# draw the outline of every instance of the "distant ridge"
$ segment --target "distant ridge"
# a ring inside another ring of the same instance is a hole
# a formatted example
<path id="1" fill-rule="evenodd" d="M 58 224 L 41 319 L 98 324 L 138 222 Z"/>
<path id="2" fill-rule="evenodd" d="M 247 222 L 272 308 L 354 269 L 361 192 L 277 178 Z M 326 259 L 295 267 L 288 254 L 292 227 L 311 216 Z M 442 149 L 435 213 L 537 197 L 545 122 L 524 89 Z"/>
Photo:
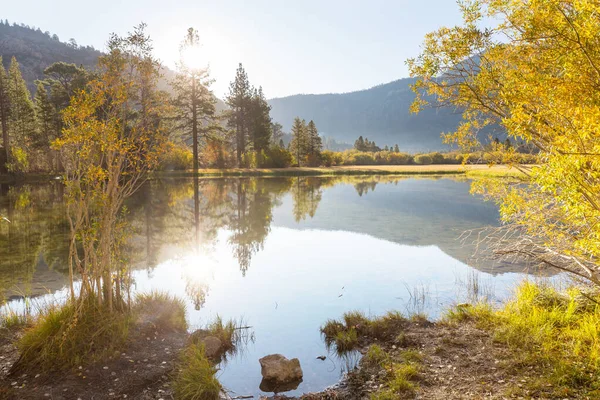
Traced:
<path id="1" fill-rule="evenodd" d="M 376 141 L 379 146 L 398 144 L 403 151 L 426 151 L 447 149 L 440 137 L 441 133 L 454 130 L 458 125 L 462 115 L 449 109 L 427 109 L 416 115 L 410 113 L 409 108 L 414 99 L 414 95 L 409 86 L 416 81 L 412 78 L 404 78 L 368 89 L 348 93 L 312 95 L 308 94 L 296 95 L 268 100 L 272 108 L 271 114 L 274 120 L 282 124 L 286 130 L 290 129 L 295 116 L 315 121 L 321 133 L 336 140 L 351 143 L 360 135 Z"/>

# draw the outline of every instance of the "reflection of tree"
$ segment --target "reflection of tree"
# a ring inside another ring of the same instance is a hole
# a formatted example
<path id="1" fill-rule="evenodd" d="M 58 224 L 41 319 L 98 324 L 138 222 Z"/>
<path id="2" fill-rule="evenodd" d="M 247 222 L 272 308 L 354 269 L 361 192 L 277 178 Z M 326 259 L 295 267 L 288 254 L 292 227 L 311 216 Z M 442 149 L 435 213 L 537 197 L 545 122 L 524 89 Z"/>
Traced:
<path id="1" fill-rule="evenodd" d="M 289 186 L 287 179 L 281 180 L 241 179 L 234 184 L 235 188 L 234 193 L 236 208 L 231 215 L 229 221 L 229 228 L 232 232 L 229 240 L 243 275 L 245 274 L 250 265 L 252 256 L 263 248 L 265 239 L 270 231 L 270 227 L 272 219 L 272 209 L 280 194 L 285 191 Z"/>
<path id="2" fill-rule="evenodd" d="M 291 187 L 291 192 L 294 204 L 293 207 L 293 214 L 296 221 L 305 220 L 307 215 L 313 218 L 315 214 L 322 197 L 322 193 L 321 186 L 322 180 L 318 178 L 308 178 L 296 177 Z"/>
<path id="3" fill-rule="evenodd" d="M 186 293 L 194 305 L 195 310 L 200 310 L 204 305 L 206 300 L 206 296 L 208 295 L 209 288 L 208 284 L 195 282 L 187 278 L 186 285 Z"/>
<path id="4" fill-rule="evenodd" d="M 8 290 L 28 291 L 29 284 L 36 273 L 40 274 L 57 269 L 62 272 L 66 269 L 68 254 L 68 240 L 69 228 L 64 218 L 63 193 L 63 187 L 59 182 L 45 185 L 30 185 L 16 186 L 0 185 L 0 214 L 5 215 L 11 222 L 0 224 L 0 302 Z M 55 282 L 60 287 L 63 282 Z M 41 294 L 39 293 L 23 293 L 27 294 Z"/>
<path id="5" fill-rule="evenodd" d="M 358 195 L 362 197 L 363 194 L 367 194 L 370 191 L 374 191 L 377 185 L 377 182 L 373 180 L 374 181 L 364 181 L 358 182 L 354 184 L 354 187 Z"/>

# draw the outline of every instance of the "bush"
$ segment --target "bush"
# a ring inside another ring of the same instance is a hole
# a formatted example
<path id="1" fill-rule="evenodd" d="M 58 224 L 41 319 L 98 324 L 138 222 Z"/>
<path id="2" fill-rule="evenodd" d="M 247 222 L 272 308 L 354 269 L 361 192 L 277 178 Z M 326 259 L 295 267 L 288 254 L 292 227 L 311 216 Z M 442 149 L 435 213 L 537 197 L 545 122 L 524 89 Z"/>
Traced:
<path id="1" fill-rule="evenodd" d="M 291 166 L 293 160 L 292 154 L 287 150 L 278 146 L 271 146 L 265 154 L 263 161 L 264 162 L 263 166 L 269 168 L 286 168 Z"/>
<path id="2" fill-rule="evenodd" d="M 168 146 L 166 151 L 160 156 L 159 163 L 159 170 L 165 171 L 180 170 L 185 170 L 193 168 L 193 156 L 192 151 L 188 148 L 170 143 Z"/>
<path id="3" fill-rule="evenodd" d="M 414 156 L 414 161 L 416 164 L 423 165 L 429 165 L 433 163 L 431 156 L 430 156 L 426 154 L 421 154 Z"/>

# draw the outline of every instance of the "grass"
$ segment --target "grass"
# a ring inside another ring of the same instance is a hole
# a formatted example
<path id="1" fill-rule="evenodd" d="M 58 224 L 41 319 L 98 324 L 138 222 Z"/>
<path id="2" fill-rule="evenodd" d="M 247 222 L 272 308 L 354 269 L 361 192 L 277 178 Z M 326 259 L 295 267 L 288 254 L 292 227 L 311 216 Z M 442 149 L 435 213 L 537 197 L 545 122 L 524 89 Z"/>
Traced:
<path id="1" fill-rule="evenodd" d="M 215 375 L 217 371 L 206 357 L 203 345 L 191 344 L 182 353 L 180 366 L 173 379 L 173 386 L 177 399 L 186 400 L 214 400 L 219 398 L 219 394 L 221 390 L 221 386 Z"/>
<path id="2" fill-rule="evenodd" d="M 128 312 L 109 311 L 105 308 L 99 306 L 93 297 L 77 302 L 69 301 L 62 305 L 50 304 L 40 310 L 36 318 L 25 331 L 23 337 L 16 343 L 22 356 L 13 367 L 13 372 L 34 370 L 38 372 L 47 371 L 66 370 L 108 359 L 121 352 L 125 348 L 132 326 L 139 326 L 142 330 L 147 329 L 166 331 L 185 331 L 187 324 L 185 318 L 185 307 L 183 301 L 163 293 L 154 293 L 138 296 Z"/>
<path id="3" fill-rule="evenodd" d="M 419 370 L 423 360 L 421 354 L 414 350 L 409 350 L 402 352 L 400 356 L 401 362 L 394 360 L 381 349 L 374 345 L 369 348 L 366 357 L 367 366 L 378 360 L 380 365 L 386 373 L 385 386 L 379 390 L 371 394 L 371 400 L 384 400 L 414 397 L 417 387 L 417 383 L 420 379 Z"/>
<path id="4" fill-rule="evenodd" d="M 491 306 L 482 303 L 471 306 L 458 306 L 447 313 L 445 320 L 451 323 L 461 323 L 471 321 L 492 334 L 495 341 L 511 350 L 512 357 L 504 362 L 517 373 L 534 368 L 538 377 L 534 386 L 528 388 L 534 396 L 548 397 L 550 391 L 550 396 L 567 397 L 596 398 L 600 397 L 600 295 L 589 295 L 577 288 L 572 288 L 562 292 L 547 285 L 525 282 L 518 287 L 512 300 L 508 302 L 499 310 L 493 310 Z"/>
<path id="5" fill-rule="evenodd" d="M 330 319 L 320 329 L 325 338 L 325 341 L 328 346 L 335 345 L 338 352 L 342 353 L 354 350 L 359 345 L 362 338 L 373 338 L 381 340 L 389 340 L 397 336 L 406 320 L 402 314 L 398 312 L 389 312 L 382 316 L 374 318 L 368 318 L 362 312 L 356 311 L 351 311 L 344 314 L 341 321 Z"/>
<path id="6" fill-rule="evenodd" d="M 138 319 L 141 324 L 149 324 L 153 329 L 161 331 L 183 331 L 187 330 L 187 323 L 185 315 L 186 311 L 185 302 L 176 297 L 163 292 L 152 292 L 148 294 L 141 294 L 137 296 L 133 309 Z"/>
<path id="7" fill-rule="evenodd" d="M 81 303 L 69 302 L 61 306 L 51 306 L 42 311 L 34 325 L 25 331 L 24 335 L 17 343 L 22 358 L 13 366 L 13 371 L 29 370 L 44 371 L 64 370 L 108 358 L 122 349 L 128 336 L 132 319 L 130 315 L 116 312 L 109 312 L 103 308 L 99 308 L 96 301 L 91 298 Z"/>
<path id="8" fill-rule="evenodd" d="M 317 167 L 270 168 L 250 169 L 239 168 L 225 169 L 199 169 L 195 174 L 193 170 L 183 171 L 166 171 L 154 173 L 159 177 L 182 177 L 195 175 L 205 177 L 242 176 L 324 176 L 347 175 L 464 175 L 476 177 L 523 177 L 521 173 L 514 169 L 501 165 L 492 166 L 484 165 L 469 165 L 465 167 L 459 164 L 439 164 L 437 165 L 384 165 Z"/>

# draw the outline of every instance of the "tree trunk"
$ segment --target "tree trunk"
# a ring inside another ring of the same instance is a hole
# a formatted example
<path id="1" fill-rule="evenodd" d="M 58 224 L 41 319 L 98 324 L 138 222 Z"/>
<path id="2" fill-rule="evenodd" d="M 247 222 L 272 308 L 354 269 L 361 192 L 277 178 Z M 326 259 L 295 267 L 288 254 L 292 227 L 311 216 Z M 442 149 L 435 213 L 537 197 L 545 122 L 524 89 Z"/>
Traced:
<path id="1" fill-rule="evenodd" d="M 198 170 L 198 130 L 197 123 L 198 125 L 197 114 L 196 89 L 196 80 L 192 78 L 192 124 L 193 146 L 193 167 L 195 174 Z"/>

